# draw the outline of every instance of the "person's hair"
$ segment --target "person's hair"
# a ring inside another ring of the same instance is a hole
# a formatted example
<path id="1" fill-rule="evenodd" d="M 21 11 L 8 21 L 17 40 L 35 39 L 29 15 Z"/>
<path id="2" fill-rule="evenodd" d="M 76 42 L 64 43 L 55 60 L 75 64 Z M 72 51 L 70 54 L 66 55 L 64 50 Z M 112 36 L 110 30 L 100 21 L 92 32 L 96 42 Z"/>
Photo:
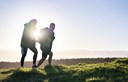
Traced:
<path id="1" fill-rule="evenodd" d="M 30 23 L 32 23 L 36 24 L 37 22 L 37 20 L 36 19 L 32 19 L 31 21 L 30 19 Z"/>
<path id="2" fill-rule="evenodd" d="M 55 26 L 55 23 L 51 23 L 50 26 L 53 25 Z"/>
<path id="3" fill-rule="evenodd" d="M 56 29 L 55 28 L 55 24 L 54 23 L 50 23 L 49 29 L 50 28 L 52 30 Z"/>

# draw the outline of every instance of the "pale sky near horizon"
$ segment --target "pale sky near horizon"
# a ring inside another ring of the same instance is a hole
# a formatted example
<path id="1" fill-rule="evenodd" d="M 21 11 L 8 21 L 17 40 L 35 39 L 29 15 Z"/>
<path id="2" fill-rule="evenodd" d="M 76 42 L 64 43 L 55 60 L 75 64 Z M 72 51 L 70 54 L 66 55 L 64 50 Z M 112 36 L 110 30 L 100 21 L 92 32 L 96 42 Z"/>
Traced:
<path id="1" fill-rule="evenodd" d="M 0 12 L 1 10 L 0 17 L 0 38 L 1 36 L 0 45 L 0 49 L 3 50 L 15 50 L 20 51 L 20 42 L 24 26 L 24 24 L 28 22 L 32 19 L 34 18 L 38 20 L 37 27 L 39 29 L 48 26 L 53 21 L 56 25 L 55 34 L 56 38 L 54 42 L 53 49 L 54 51 L 65 50 L 117 50 L 127 50 L 128 44 L 127 45 L 128 39 L 128 4 L 128 0 L 0 0 Z"/>

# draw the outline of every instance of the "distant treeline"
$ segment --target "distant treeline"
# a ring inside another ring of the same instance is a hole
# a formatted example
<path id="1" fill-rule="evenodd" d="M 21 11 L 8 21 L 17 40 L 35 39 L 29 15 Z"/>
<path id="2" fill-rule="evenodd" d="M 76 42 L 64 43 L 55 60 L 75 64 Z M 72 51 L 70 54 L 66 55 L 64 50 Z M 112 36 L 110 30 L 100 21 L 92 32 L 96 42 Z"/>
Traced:
<path id="1" fill-rule="evenodd" d="M 53 59 L 52 64 L 55 65 L 62 64 L 69 65 L 73 65 L 77 64 L 82 63 L 92 64 L 97 63 L 110 62 L 116 59 L 119 59 L 117 58 L 79 58 L 75 59 L 57 59 L 59 60 Z M 20 62 L 0 62 L 0 68 L 19 68 L 20 66 Z M 32 62 L 25 62 L 25 67 L 31 67 L 32 66 Z M 47 65 L 48 63 L 47 59 L 42 65 L 43 66 Z"/>

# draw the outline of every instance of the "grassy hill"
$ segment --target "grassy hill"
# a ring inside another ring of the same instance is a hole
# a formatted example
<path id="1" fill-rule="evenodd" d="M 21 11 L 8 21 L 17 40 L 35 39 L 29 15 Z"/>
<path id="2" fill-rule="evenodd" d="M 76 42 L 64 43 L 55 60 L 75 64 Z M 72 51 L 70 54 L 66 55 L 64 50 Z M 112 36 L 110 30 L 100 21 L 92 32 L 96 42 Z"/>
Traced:
<path id="1" fill-rule="evenodd" d="M 27 68 L 21 68 L 15 69 L 17 68 L 1 69 L 0 72 L 0 82 L 128 82 L 128 58 L 124 58 L 126 59 L 118 59 L 112 62 L 105 63 L 89 64 L 79 63 L 81 64 L 66 66 L 68 65 L 56 65 L 50 66 L 48 65 L 44 67 L 35 69 Z"/>

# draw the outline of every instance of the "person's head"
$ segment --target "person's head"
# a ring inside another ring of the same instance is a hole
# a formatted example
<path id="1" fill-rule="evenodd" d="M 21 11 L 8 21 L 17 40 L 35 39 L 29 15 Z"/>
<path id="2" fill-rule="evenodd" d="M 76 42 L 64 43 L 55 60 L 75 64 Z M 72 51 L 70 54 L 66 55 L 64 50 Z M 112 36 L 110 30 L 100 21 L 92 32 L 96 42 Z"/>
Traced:
<path id="1" fill-rule="evenodd" d="M 37 20 L 36 19 L 32 19 L 31 21 L 30 19 L 30 23 L 33 25 L 36 25 L 37 24 Z"/>
<path id="2" fill-rule="evenodd" d="M 52 29 L 52 32 L 55 28 L 55 23 L 51 23 L 49 27 L 51 31 Z"/>

